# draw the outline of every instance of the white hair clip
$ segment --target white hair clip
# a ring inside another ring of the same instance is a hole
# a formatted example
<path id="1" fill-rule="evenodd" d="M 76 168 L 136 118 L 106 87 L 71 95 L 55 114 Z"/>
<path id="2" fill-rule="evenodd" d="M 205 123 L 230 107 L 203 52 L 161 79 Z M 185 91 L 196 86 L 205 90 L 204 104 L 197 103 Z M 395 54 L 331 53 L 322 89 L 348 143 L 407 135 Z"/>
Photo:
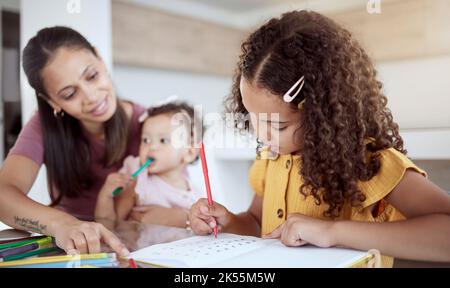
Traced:
<path id="1" fill-rule="evenodd" d="M 302 89 L 305 82 L 304 80 L 304 76 L 302 76 L 288 91 L 284 94 L 283 99 L 286 103 L 289 103 L 293 101 L 297 96 Z M 293 96 L 290 95 L 298 86 L 298 89 Z"/>
<path id="2" fill-rule="evenodd" d="M 138 119 L 139 124 L 140 123 L 143 123 L 148 117 L 148 109 L 159 107 L 161 107 L 162 106 L 178 100 L 178 95 L 172 95 L 163 100 L 155 102 L 153 105 L 148 106 L 148 108 L 142 113 Z"/>

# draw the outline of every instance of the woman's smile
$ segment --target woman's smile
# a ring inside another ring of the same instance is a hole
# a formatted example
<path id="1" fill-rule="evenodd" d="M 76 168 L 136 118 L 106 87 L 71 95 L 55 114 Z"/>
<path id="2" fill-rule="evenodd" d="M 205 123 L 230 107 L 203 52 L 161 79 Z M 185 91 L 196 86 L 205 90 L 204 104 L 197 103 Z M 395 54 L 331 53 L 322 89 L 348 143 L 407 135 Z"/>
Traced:
<path id="1" fill-rule="evenodd" d="M 104 115 L 108 110 L 109 107 L 107 97 L 102 101 L 93 109 L 89 112 L 91 114 L 96 117 Z"/>

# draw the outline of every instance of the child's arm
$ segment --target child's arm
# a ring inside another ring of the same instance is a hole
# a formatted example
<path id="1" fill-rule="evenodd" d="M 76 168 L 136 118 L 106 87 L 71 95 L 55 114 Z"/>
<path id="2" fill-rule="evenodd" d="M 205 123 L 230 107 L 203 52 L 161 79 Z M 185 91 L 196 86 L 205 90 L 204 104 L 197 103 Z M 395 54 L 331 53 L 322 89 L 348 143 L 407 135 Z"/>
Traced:
<path id="1" fill-rule="evenodd" d="M 188 210 L 180 208 L 170 208 L 164 207 L 157 205 L 149 205 L 147 206 L 135 207 L 131 213 L 130 218 L 143 223 L 152 224 L 162 225 L 175 227 L 186 228 L 186 222 L 188 219 Z"/>
<path id="2" fill-rule="evenodd" d="M 211 234 L 215 225 L 219 225 L 219 231 L 243 235 L 248 235 L 260 237 L 261 233 L 262 202 L 262 198 L 256 195 L 255 195 L 251 205 L 248 211 L 236 215 L 230 212 L 223 206 L 215 202 L 210 207 L 208 204 L 207 199 L 201 199 L 191 207 L 189 218 L 190 218 L 191 226 L 194 233 L 201 235 Z"/>
<path id="3" fill-rule="evenodd" d="M 120 173 L 111 173 L 107 178 L 104 184 L 99 193 L 97 200 L 95 211 L 95 217 L 98 218 L 116 220 L 117 216 L 115 209 L 115 200 L 113 197 L 112 192 L 118 187 L 124 187 L 128 184 L 131 179 L 132 178 L 128 175 Z"/>
<path id="4" fill-rule="evenodd" d="M 337 244 L 352 246 L 358 250 L 358 247 L 371 245 L 386 254 L 405 259 L 427 260 L 434 261 L 450 261 L 450 195 L 418 173 L 408 170 L 401 181 L 387 197 L 387 201 L 399 210 L 408 220 L 386 223 L 379 225 L 366 225 L 362 226 L 357 223 L 342 222 L 336 224 L 336 236 Z M 358 236 L 351 240 L 345 233 L 351 228 Z"/>
<path id="5" fill-rule="evenodd" d="M 116 219 L 119 220 L 127 220 L 136 202 L 136 196 L 135 191 L 136 181 L 131 182 L 128 187 L 124 188 L 124 190 L 113 200 L 115 200 L 114 205 L 116 213 Z"/>
<path id="6" fill-rule="evenodd" d="M 408 220 L 381 223 L 375 222 L 337 221 L 325 221 L 316 219 L 298 214 L 292 214 L 286 222 L 270 234 L 268 238 L 280 238 L 287 246 L 297 246 L 307 243 L 322 247 L 339 246 L 362 250 L 378 249 L 382 254 L 405 259 L 450 262 L 450 196 L 445 192 L 419 174 L 408 170 L 401 181 L 388 196 L 386 200 L 399 210 Z"/>

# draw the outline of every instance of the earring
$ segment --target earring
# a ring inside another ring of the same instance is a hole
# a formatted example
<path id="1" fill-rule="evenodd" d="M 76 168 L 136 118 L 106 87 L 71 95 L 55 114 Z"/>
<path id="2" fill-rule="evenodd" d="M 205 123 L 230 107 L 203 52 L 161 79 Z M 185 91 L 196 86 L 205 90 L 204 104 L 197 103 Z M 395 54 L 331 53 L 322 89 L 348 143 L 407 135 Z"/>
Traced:
<path id="1" fill-rule="evenodd" d="M 54 108 L 53 113 L 55 118 L 63 118 L 64 116 L 64 112 L 65 111 L 61 110 L 59 112 L 55 109 Z"/>

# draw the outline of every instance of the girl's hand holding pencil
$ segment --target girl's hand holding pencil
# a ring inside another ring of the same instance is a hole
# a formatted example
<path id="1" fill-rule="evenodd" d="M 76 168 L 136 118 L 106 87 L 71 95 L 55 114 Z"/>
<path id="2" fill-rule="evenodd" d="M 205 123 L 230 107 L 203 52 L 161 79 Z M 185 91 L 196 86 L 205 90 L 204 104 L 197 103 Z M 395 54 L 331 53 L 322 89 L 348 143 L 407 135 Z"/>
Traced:
<path id="1" fill-rule="evenodd" d="M 232 218 L 233 214 L 229 212 L 226 208 L 217 202 L 213 202 L 212 205 L 209 205 L 208 199 L 204 198 L 199 200 L 191 207 L 189 215 L 190 222 L 190 226 L 193 232 L 198 235 L 206 235 L 210 234 L 214 232 L 214 227 L 217 226 L 219 231 L 222 231 L 230 222 Z"/>

